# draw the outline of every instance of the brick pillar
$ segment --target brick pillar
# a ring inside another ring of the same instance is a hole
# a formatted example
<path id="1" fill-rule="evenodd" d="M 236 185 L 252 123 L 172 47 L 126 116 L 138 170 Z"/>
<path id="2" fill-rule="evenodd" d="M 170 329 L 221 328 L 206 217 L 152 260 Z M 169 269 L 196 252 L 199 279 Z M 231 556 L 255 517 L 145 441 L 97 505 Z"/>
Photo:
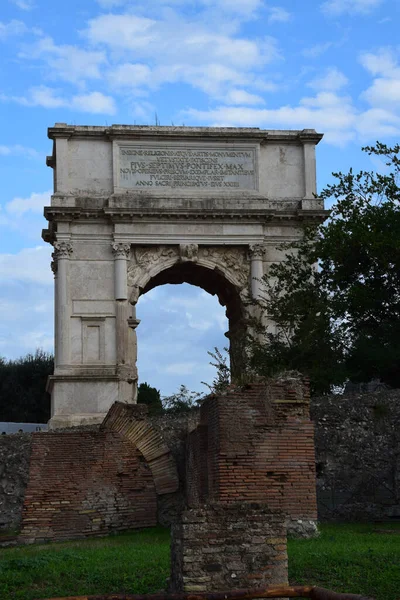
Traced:
<path id="1" fill-rule="evenodd" d="M 174 591 L 194 592 L 266 586 L 272 584 L 283 584 L 287 583 L 286 524 L 290 520 L 292 531 L 300 528 L 303 535 L 315 533 L 316 493 L 313 426 L 309 417 L 309 390 L 307 381 L 290 373 L 276 380 L 259 382 L 244 386 L 231 386 L 224 395 L 208 397 L 201 406 L 199 427 L 190 434 L 188 441 L 186 492 L 187 509 L 172 530 L 172 567 L 171 586 Z"/>

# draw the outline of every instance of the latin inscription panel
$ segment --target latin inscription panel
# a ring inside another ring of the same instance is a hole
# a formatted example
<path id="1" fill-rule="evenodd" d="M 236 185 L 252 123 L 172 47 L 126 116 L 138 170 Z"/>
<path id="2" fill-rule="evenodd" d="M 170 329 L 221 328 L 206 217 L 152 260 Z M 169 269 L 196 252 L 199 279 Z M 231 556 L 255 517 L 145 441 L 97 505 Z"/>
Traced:
<path id="1" fill-rule="evenodd" d="M 173 189 L 175 188 L 198 191 L 202 189 L 227 191 L 232 190 L 257 190 L 256 151 L 254 147 L 205 146 L 201 145 L 184 147 L 176 145 L 119 145 L 118 180 L 118 187 L 126 189 L 144 189 L 161 190 L 165 188 Z"/>

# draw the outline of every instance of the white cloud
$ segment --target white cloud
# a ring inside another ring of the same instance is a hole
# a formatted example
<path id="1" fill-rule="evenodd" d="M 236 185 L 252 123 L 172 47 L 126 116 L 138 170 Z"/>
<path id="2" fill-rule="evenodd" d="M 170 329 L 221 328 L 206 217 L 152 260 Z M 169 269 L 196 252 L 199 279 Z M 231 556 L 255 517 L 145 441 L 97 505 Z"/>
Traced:
<path id="1" fill-rule="evenodd" d="M 11 20 L 10 22 L 4 23 L 0 21 L 0 40 L 4 40 L 9 37 L 23 34 L 27 31 L 27 27 L 23 22 L 16 20 Z"/>
<path id="2" fill-rule="evenodd" d="M 384 136 L 391 136 L 400 137 L 400 117 L 389 110 L 377 107 L 368 110 L 359 115 L 356 126 L 361 139 L 366 140 L 375 140 Z"/>
<path id="3" fill-rule="evenodd" d="M 357 108 L 350 97 L 338 93 L 337 89 L 344 84 L 344 76 L 339 72 L 317 81 L 313 87 L 322 89 L 315 95 L 301 98 L 298 104 L 271 108 L 260 108 L 245 106 L 236 106 L 220 105 L 213 109 L 202 111 L 193 109 L 186 111 L 186 115 L 198 122 L 204 122 L 208 125 L 221 126 L 253 126 L 303 129 L 312 128 L 324 132 L 324 140 L 329 143 L 341 147 L 354 140 L 371 141 L 387 136 L 398 137 L 400 133 L 400 117 L 398 110 L 400 99 L 400 89 L 399 80 L 387 78 L 388 86 L 384 87 L 381 79 L 376 79 L 373 84 L 363 95 L 371 104 L 372 108 L 363 111 Z M 386 72 L 397 73 L 397 65 L 385 61 L 380 68 Z"/>
<path id="4" fill-rule="evenodd" d="M 360 59 L 361 64 L 374 76 L 379 75 L 387 77 L 400 77 L 400 68 L 398 64 L 397 58 L 394 52 L 391 48 L 382 48 L 376 53 L 365 53 L 361 54 Z"/>
<path id="5" fill-rule="evenodd" d="M 400 66 L 398 62 L 396 54 L 389 48 L 380 49 L 376 54 L 370 53 L 361 54 L 360 61 L 367 71 L 376 77 L 369 88 L 363 92 L 362 96 L 369 104 L 375 108 L 386 108 L 397 110 L 400 102 Z"/>
<path id="6" fill-rule="evenodd" d="M 176 375 L 185 376 L 194 372 L 194 370 L 198 365 L 194 362 L 181 362 L 177 363 L 172 363 L 166 366 L 162 370 L 162 372 L 172 375 Z"/>
<path id="7" fill-rule="evenodd" d="M 8 97 L 2 96 L 2 101 L 12 101 L 25 106 L 38 106 L 50 109 L 63 108 L 96 114 L 106 114 L 113 115 L 116 111 L 116 106 L 113 98 L 95 90 L 87 94 L 75 95 L 68 99 L 59 95 L 57 91 L 46 86 L 40 86 L 28 90 L 28 95 L 21 97 Z"/>
<path id="8" fill-rule="evenodd" d="M 145 47 L 149 44 L 153 43 L 158 39 L 157 24 L 155 20 L 128 14 L 124 15 L 106 14 L 108 15 L 101 15 L 89 21 L 89 26 L 87 32 L 87 36 L 90 42 L 94 44 L 104 44 L 116 49 L 131 50 L 137 50 Z"/>
<path id="9" fill-rule="evenodd" d="M 154 123 L 157 112 L 155 106 L 149 102 L 145 101 L 138 101 L 136 98 L 132 103 L 131 110 L 132 118 L 140 120 L 146 123 L 153 121 Z"/>
<path id="10" fill-rule="evenodd" d="M 152 82 L 152 71 L 148 65 L 139 63 L 124 63 L 119 65 L 109 73 L 108 77 L 111 84 L 120 88 L 135 88 L 145 86 L 150 86 Z"/>
<path id="11" fill-rule="evenodd" d="M 263 0 L 198 0 L 196 8 L 206 10 L 217 10 L 227 14 L 232 13 L 251 18 L 255 12 L 263 7 Z M 97 2 L 103 9 L 111 9 L 117 7 L 122 6 L 126 9 L 138 9 L 138 2 L 133 0 L 97 0 Z M 187 5 L 187 0 L 152 0 L 152 9 L 154 10 L 158 7 L 168 6 L 168 8 Z"/>
<path id="12" fill-rule="evenodd" d="M 58 108 L 66 106 L 66 101 L 57 94 L 56 90 L 43 85 L 41 86 L 31 88 L 28 92 L 28 96 L 8 98 L 20 104 L 27 106 L 40 106 L 46 108 Z"/>
<path id="13" fill-rule="evenodd" d="M 215 109 L 207 111 L 189 110 L 188 114 L 195 120 L 218 126 L 257 126 L 291 128 L 315 128 L 325 133 L 325 140 L 335 145 L 342 146 L 355 137 L 354 130 L 357 114 L 350 98 L 331 92 L 320 92 L 315 97 L 304 97 L 296 107 L 288 105 L 273 109 L 242 107 L 219 106 Z"/>
<path id="14" fill-rule="evenodd" d="M 204 4 L 216 4 L 218 7 L 226 11 L 231 12 L 235 12 L 250 16 L 257 10 L 263 6 L 263 0 L 219 0 L 215 3 L 215 0 L 210 0 Z"/>
<path id="15" fill-rule="evenodd" d="M 21 279 L 17 280 L 8 278 L 2 280 L 2 285 L 0 289 L 0 310 L 2 317 L 0 324 L 0 354 L 9 358 L 16 358 L 30 352 L 34 352 L 38 347 L 48 351 L 53 351 L 53 325 L 54 321 L 53 294 L 53 281 L 44 282 Z"/>
<path id="16" fill-rule="evenodd" d="M 385 0 L 327 0 L 321 4 L 321 8 L 326 15 L 333 16 L 339 16 L 343 14 L 368 14 L 380 5 Z"/>
<path id="17" fill-rule="evenodd" d="M 53 275 L 50 268 L 51 254 L 52 250 L 50 246 L 38 246 L 34 248 L 27 248 L 22 250 L 17 254 L 0 254 L 0 279 L 7 282 L 14 281 L 33 282 L 39 284 L 53 284 Z"/>
<path id="18" fill-rule="evenodd" d="M 260 96 L 254 94 L 250 94 L 250 93 L 242 89 L 232 89 L 227 93 L 225 100 L 228 104 L 239 105 L 241 104 L 250 105 L 264 104 L 265 103 L 264 99 Z"/>
<path id="19" fill-rule="evenodd" d="M 205 23 L 200 19 L 192 21 L 168 12 L 157 19 L 131 14 L 106 14 L 90 20 L 85 34 L 92 45 L 102 48 L 106 47 L 111 56 L 118 57 L 118 63 L 107 71 L 108 81 L 119 89 L 130 90 L 136 95 L 142 95 L 167 83 L 186 83 L 213 97 L 218 98 L 239 86 L 247 85 L 249 94 L 259 79 L 259 73 L 267 64 L 280 59 L 276 39 L 267 36 L 261 39 L 251 39 L 237 35 L 237 24 L 229 26 L 217 19 Z"/>
<path id="20" fill-rule="evenodd" d="M 22 156 L 30 158 L 37 158 L 41 156 L 39 152 L 31 148 L 22 146 L 17 144 L 11 145 L 13 146 L 0 145 L 0 155 L 6 156 L 10 155 L 11 156 Z"/>
<path id="21" fill-rule="evenodd" d="M 200 331 L 207 331 L 213 326 L 213 322 L 209 319 L 202 318 L 197 314 L 194 316 L 191 312 L 186 312 L 186 318 L 188 326 L 193 329 Z"/>
<path id="22" fill-rule="evenodd" d="M 307 58 L 317 58 L 323 54 L 333 46 L 332 42 L 324 42 L 326 43 L 317 44 L 312 46 L 308 48 L 303 49 L 302 54 L 304 56 Z"/>
<path id="23" fill-rule="evenodd" d="M 42 37 L 33 45 L 26 47 L 24 51 L 19 54 L 20 58 L 31 59 L 41 59 L 45 62 L 46 68 L 46 76 L 50 78 L 58 78 L 73 83 L 77 83 L 89 79 L 99 79 L 101 75 L 100 67 L 105 64 L 107 60 L 104 52 L 96 51 L 89 51 L 70 45 L 56 45 L 51 37 Z"/>
<path id="24" fill-rule="evenodd" d="M 98 4 L 103 8 L 107 9 L 126 4 L 126 0 L 97 0 Z"/>
<path id="25" fill-rule="evenodd" d="M 282 22 L 286 22 L 290 20 L 291 18 L 291 13 L 281 7 L 271 7 L 267 10 L 269 11 L 268 21 L 271 25 L 271 23 Z"/>
<path id="26" fill-rule="evenodd" d="M 225 66 L 248 68 L 265 64 L 278 57 L 275 39 L 268 37 L 258 40 L 254 40 L 226 35 L 220 31 L 213 31 L 212 27 L 179 19 L 174 23 L 172 19 L 156 20 L 129 14 L 119 15 L 108 14 L 100 16 L 89 21 L 89 26 L 86 33 L 90 43 L 98 45 L 105 45 L 114 50 L 126 51 L 130 53 L 135 50 L 135 56 L 156 60 L 160 64 L 169 64 L 198 66 L 222 61 Z"/>
<path id="27" fill-rule="evenodd" d="M 35 5 L 33 0 L 11 0 L 12 3 L 20 9 L 25 11 L 29 11 L 33 9 Z"/>
<path id="28" fill-rule="evenodd" d="M 27 198 L 21 198 L 17 197 L 7 203 L 5 207 L 7 212 L 12 215 L 19 217 L 29 211 L 42 214 L 44 206 L 50 205 L 50 197 L 52 193 L 51 190 L 43 193 L 33 193 Z"/>
<path id="29" fill-rule="evenodd" d="M 71 103 L 72 108 L 83 112 L 87 112 L 95 114 L 107 114 L 111 115 L 115 114 L 116 110 L 114 99 L 99 92 L 93 92 L 83 95 L 78 95 L 73 97 Z"/>
<path id="30" fill-rule="evenodd" d="M 373 83 L 362 95 L 371 105 L 376 107 L 383 106 L 393 106 L 393 108 L 398 107 L 400 102 L 400 79 L 384 78 L 376 78 Z"/>
<path id="31" fill-rule="evenodd" d="M 328 68 L 323 76 L 315 79 L 308 83 L 308 86 L 318 91 L 320 90 L 337 91 L 343 87 L 349 82 L 346 76 L 340 71 L 336 67 Z"/>

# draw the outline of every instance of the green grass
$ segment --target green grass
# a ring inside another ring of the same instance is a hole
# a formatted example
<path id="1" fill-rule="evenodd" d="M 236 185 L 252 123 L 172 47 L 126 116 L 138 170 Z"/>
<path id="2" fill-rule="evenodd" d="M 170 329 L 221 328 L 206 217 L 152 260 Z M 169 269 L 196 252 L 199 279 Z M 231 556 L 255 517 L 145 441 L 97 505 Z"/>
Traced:
<path id="1" fill-rule="evenodd" d="M 159 527 L 135 532 L 87 540 L 12 548 L 0 549 L 0 600 L 16 599 L 29 600 L 61 596 L 103 593 L 145 593 L 152 592 L 165 588 L 166 579 L 169 574 L 169 531 Z"/>
<path id="2" fill-rule="evenodd" d="M 400 523 L 391 524 L 326 524 L 321 527 L 321 537 L 311 540 L 289 540 L 288 546 L 289 558 L 289 579 L 291 583 L 316 585 L 340 592 L 369 595 L 379 600 L 395 600 L 400 598 Z"/>
<path id="3" fill-rule="evenodd" d="M 101 538 L 73 542 L 0 549 L 0 600 L 32 600 L 51 597 L 103 593 L 150 593 L 164 588 L 169 572 L 169 531 L 160 527 L 138 532 L 134 532 Z M 338 591 L 370 595 L 379 600 L 395 600 L 400 597 L 400 524 L 344 524 L 321 526 L 322 536 L 313 540 L 289 540 L 289 579 L 292 584 L 312 584 Z"/>

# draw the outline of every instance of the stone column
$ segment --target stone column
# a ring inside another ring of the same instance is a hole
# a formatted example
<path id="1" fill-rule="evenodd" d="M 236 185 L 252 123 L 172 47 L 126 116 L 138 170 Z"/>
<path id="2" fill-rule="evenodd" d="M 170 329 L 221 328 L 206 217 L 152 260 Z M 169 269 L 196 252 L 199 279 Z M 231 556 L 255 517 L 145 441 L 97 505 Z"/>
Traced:
<path id="1" fill-rule="evenodd" d="M 127 262 L 129 258 L 130 250 L 130 244 L 121 242 L 116 242 L 111 245 L 115 260 L 115 289 L 116 311 L 116 347 L 117 373 L 119 377 L 119 401 L 130 403 L 134 398 L 134 389 L 133 384 L 136 379 L 132 357 L 129 356 L 129 338 L 130 330 L 128 325 L 129 311 L 127 279 Z"/>
<path id="2" fill-rule="evenodd" d="M 55 335 L 56 344 L 55 349 L 55 361 L 57 366 L 62 366 L 68 364 L 69 360 L 69 320 L 70 316 L 69 312 L 68 291 L 68 266 L 69 258 L 73 251 L 72 244 L 68 241 L 59 241 L 54 243 L 54 247 L 53 258 L 54 258 L 53 269 L 57 273 L 55 281 L 55 322 L 56 326 Z"/>
<path id="3" fill-rule="evenodd" d="M 130 245 L 126 243 L 113 243 L 112 248 L 115 260 L 115 300 L 119 301 L 123 300 L 127 300 L 128 296 L 127 283 L 127 262 L 130 252 Z"/>
<path id="4" fill-rule="evenodd" d="M 51 262 L 51 269 L 53 273 L 54 277 L 54 313 L 53 317 L 54 321 L 54 357 L 55 367 L 59 366 L 58 365 L 58 354 L 57 350 L 58 346 L 58 336 L 57 317 L 57 313 L 58 299 L 57 292 L 58 286 L 57 263 L 55 252 L 53 252 L 52 255 L 53 260 Z"/>
<path id="5" fill-rule="evenodd" d="M 265 249 L 265 247 L 261 244 L 250 245 L 249 253 L 251 262 L 251 290 L 252 298 L 256 300 L 260 299 L 262 294 L 262 284 L 261 280 L 264 274 L 263 264 L 263 260 Z"/>
<path id="6" fill-rule="evenodd" d="M 128 320 L 129 331 L 128 340 L 128 350 L 129 356 L 131 360 L 133 377 L 133 402 L 136 403 L 137 401 L 138 386 L 137 385 L 138 378 L 137 365 L 137 338 L 136 329 L 140 323 L 140 321 L 136 316 L 136 307 L 135 304 L 132 308 L 132 313 Z"/>

